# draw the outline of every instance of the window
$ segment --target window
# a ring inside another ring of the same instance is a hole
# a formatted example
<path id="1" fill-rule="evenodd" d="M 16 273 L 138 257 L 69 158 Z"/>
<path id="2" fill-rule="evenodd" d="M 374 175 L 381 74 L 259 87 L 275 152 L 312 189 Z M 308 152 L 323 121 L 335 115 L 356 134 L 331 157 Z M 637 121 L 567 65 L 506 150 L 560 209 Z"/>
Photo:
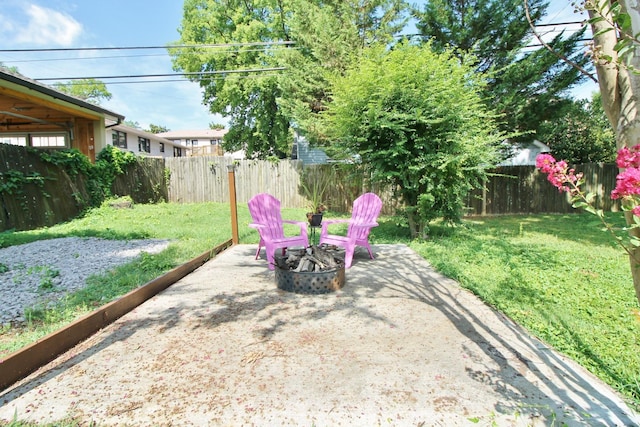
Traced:
<path id="1" fill-rule="evenodd" d="M 211 139 L 210 142 L 211 145 L 220 145 L 221 141 L 220 139 Z"/>
<path id="2" fill-rule="evenodd" d="M 150 153 L 150 141 L 148 138 L 138 137 L 138 146 L 139 144 L 138 150 L 141 152 L 145 152 Z"/>
<path id="3" fill-rule="evenodd" d="M 16 136 L 2 135 L 4 136 L 0 137 L 0 142 L 7 144 L 23 146 L 27 146 L 27 136 Z"/>
<path id="4" fill-rule="evenodd" d="M 112 133 L 112 145 L 119 148 L 126 149 L 127 149 L 127 137 L 126 133 L 121 131 L 113 130 Z"/>
<path id="5" fill-rule="evenodd" d="M 66 147 L 65 135 L 31 135 L 31 143 L 32 147 L 46 148 L 47 147 Z"/>
<path id="6" fill-rule="evenodd" d="M 198 140 L 195 139 L 190 142 L 192 142 L 192 146 L 197 146 L 198 144 Z"/>
<path id="7" fill-rule="evenodd" d="M 67 142 L 68 140 L 66 133 L 32 133 L 34 134 L 12 135 L 2 135 L 0 138 L 0 142 L 2 143 L 21 146 L 27 146 L 39 148 L 64 148 L 69 146 Z"/>
<path id="8" fill-rule="evenodd" d="M 181 157 L 182 155 L 182 149 L 179 147 L 175 147 L 174 145 L 173 152 L 174 157 Z"/>
<path id="9" fill-rule="evenodd" d="M 165 152 L 165 148 L 164 143 L 159 143 L 159 151 L 163 153 Z"/>

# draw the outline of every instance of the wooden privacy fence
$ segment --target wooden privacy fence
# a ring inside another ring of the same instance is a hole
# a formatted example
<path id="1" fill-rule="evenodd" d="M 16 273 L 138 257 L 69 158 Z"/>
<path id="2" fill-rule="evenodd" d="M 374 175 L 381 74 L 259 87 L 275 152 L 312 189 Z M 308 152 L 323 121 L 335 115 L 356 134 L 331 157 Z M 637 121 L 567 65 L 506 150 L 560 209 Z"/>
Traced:
<path id="1" fill-rule="evenodd" d="M 353 165 L 316 165 L 303 167 L 300 161 L 283 160 L 276 162 L 248 160 L 235 161 L 218 157 L 168 158 L 165 163 L 170 177 L 168 196 L 170 202 L 191 203 L 210 201 L 229 203 L 227 166 L 235 164 L 237 203 L 245 203 L 254 195 L 261 192 L 268 192 L 280 199 L 284 207 L 304 207 L 308 205 L 302 182 L 314 182 L 328 177 L 331 184 L 326 189 L 323 200 L 331 211 L 347 213 L 356 197 L 367 191 L 373 191 L 380 195 L 384 203 L 383 214 L 392 214 L 402 207 L 401 201 L 394 198 L 391 189 L 371 184 L 362 169 Z M 574 213 L 566 193 L 561 193 L 533 166 L 504 166 L 492 171 L 483 190 L 475 190 L 467 198 L 467 215 L 487 215 L 545 213 Z M 607 211 L 619 211 L 619 203 L 610 199 L 610 194 L 615 186 L 618 170 L 615 164 L 585 164 L 574 166 L 578 172 L 583 172 L 585 178 L 584 191 L 596 194 L 596 206 Z"/>
<path id="2" fill-rule="evenodd" d="M 116 176 L 111 189 L 113 195 L 129 195 L 135 203 L 154 203 L 168 200 L 164 163 L 163 159 L 159 158 L 141 158 L 139 161 L 125 168 L 122 174 Z"/>
<path id="3" fill-rule="evenodd" d="M 562 193 L 548 181 L 546 175 L 541 173 L 533 166 L 508 166 L 495 169 L 487 181 L 484 190 L 477 190 L 471 193 L 467 199 L 468 215 L 490 215 L 540 213 L 570 213 L 575 212 L 570 203 L 570 196 L 566 193 Z M 620 204 L 610 198 L 611 191 L 615 188 L 618 167 L 614 164 L 585 164 L 573 166 L 577 171 L 584 174 L 585 183 L 581 188 L 586 193 L 596 194 L 595 205 L 605 211 L 620 211 Z"/>
<path id="4" fill-rule="evenodd" d="M 178 203 L 229 202 L 228 165 L 235 168 L 236 198 L 238 204 L 246 204 L 254 194 L 268 192 L 280 199 L 283 207 L 303 208 L 309 205 L 303 185 L 325 180 L 329 182 L 322 200 L 332 212 L 348 213 L 354 200 L 362 193 L 372 191 L 380 195 L 384 203 L 383 214 L 394 214 L 403 204 L 393 197 L 391 189 L 372 184 L 363 169 L 356 165 L 342 165 L 338 164 L 305 166 L 298 160 L 267 161 L 247 160 L 236 161 L 222 157 L 198 157 L 162 158 L 148 158 L 127 167 L 124 174 L 118 176 L 112 188 L 113 195 L 130 195 L 136 203 L 156 202 L 162 200 Z M 84 177 L 67 172 L 63 167 L 43 161 L 37 151 L 0 143 L 0 231 L 11 229 L 25 230 L 52 225 L 73 218 L 89 205 L 89 196 Z M 483 215 L 575 212 L 566 193 L 559 193 L 534 166 L 498 167 L 489 177 L 484 190 L 476 190 L 466 199 L 467 215 Z M 576 170 L 584 173 L 585 180 L 584 191 L 596 193 L 596 207 L 609 211 L 620 210 L 619 204 L 610 199 L 610 194 L 615 185 L 618 168 L 612 164 L 586 164 L 574 166 Z"/>
<path id="5" fill-rule="evenodd" d="M 304 206 L 305 201 L 298 190 L 302 165 L 300 161 L 282 161 L 276 162 L 249 160 L 235 160 L 222 157 L 200 156 L 190 157 L 169 158 L 165 160 L 165 166 L 169 177 L 168 190 L 168 201 L 180 203 L 219 202 L 229 203 L 228 166 L 235 166 L 236 195 L 238 203 L 246 203 L 254 195 L 261 192 L 268 192 L 279 198 L 283 206 L 288 207 Z"/>
<path id="6" fill-rule="evenodd" d="M 27 230 L 45 226 L 49 226 L 66 221 L 77 216 L 89 205 L 89 196 L 86 186 L 86 181 L 83 176 L 68 172 L 62 167 L 42 160 L 38 151 L 19 146 L 0 144 L 0 231 L 13 229 L 20 230 Z"/>
<path id="7" fill-rule="evenodd" d="M 280 200 L 283 207 L 302 208 L 309 204 L 302 184 L 327 179 L 331 184 L 325 188 L 323 201 L 329 209 L 335 212 L 349 212 L 353 201 L 364 192 L 374 191 L 387 198 L 383 213 L 388 214 L 394 213 L 397 205 L 393 200 L 389 191 L 371 184 L 360 168 L 349 165 L 318 165 L 303 167 L 302 162 L 298 160 L 263 161 L 255 160 L 234 160 L 221 157 L 166 158 L 165 165 L 169 177 L 168 192 L 168 201 L 180 203 L 218 202 L 229 203 L 228 166 L 234 166 L 235 174 L 236 197 L 238 203 L 246 204 L 251 197 L 258 193 L 265 192 L 272 194 Z"/>

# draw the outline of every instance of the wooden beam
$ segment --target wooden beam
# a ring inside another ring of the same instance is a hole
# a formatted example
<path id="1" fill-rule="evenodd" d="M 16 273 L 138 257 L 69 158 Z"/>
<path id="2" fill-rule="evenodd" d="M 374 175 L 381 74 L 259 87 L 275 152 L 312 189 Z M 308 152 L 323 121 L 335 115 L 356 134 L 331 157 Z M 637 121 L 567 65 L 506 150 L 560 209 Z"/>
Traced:
<path id="1" fill-rule="evenodd" d="M 101 116 L 96 113 L 87 111 L 87 110 L 81 107 L 74 108 L 70 106 L 59 103 L 32 95 L 23 92 L 0 86 L 0 96 L 6 96 L 29 102 L 36 104 L 45 106 L 49 108 L 67 113 L 77 117 L 81 117 L 92 120 L 99 120 Z"/>
<path id="2" fill-rule="evenodd" d="M 20 380 L 24 378 L 36 370 L 122 316 L 144 302 L 167 288 L 228 248 L 232 245 L 233 241 L 229 240 L 142 286 L 131 291 L 113 302 L 109 303 L 66 326 L 23 348 L 0 360 L 0 392 Z"/>

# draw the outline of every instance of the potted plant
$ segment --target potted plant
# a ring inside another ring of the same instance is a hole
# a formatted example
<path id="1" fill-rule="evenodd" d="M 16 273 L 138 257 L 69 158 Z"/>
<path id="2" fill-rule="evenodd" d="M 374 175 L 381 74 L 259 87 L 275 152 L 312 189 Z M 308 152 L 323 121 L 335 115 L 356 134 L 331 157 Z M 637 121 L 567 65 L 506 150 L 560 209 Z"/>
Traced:
<path id="1" fill-rule="evenodd" d="M 311 226 L 320 226 L 322 221 L 323 213 L 327 210 L 324 200 L 325 193 L 329 185 L 330 181 L 327 177 L 319 176 L 311 177 L 307 175 L 301 185 L 305 197 L 308 201 L 308 207 L 307 218 Z"/>
<path id="2" fill-rule="evenodd" d="M 307 214 L 307 218 L 311 226 L 320 226 L 322 221 L 323 215 L 323 214 L 326 209 L 325 205 L 321 204 L 317 206 L 316 205 L 315 211 L 308 212 Z"/>

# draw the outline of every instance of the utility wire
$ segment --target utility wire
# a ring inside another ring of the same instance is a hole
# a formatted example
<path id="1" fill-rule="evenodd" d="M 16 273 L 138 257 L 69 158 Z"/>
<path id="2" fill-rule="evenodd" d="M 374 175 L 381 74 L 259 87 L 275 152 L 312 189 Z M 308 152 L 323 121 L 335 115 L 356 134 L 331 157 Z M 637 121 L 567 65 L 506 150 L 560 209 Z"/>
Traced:
<path id="1" fill-rule="evenodd" d="M 185 79 L 162 79 L 160 80 L 134 81 L 123 81 L 109 82 L 108 84 L 109 86 L 123 84 L 141 84 L 158 83 L 175 82 L 194 83 L 190 81 Z M 257 75 L 253 75 L 246 75 L 234 76 L 235 79 L 250 79 L 255 78 L 274 77 L 279 74 L 263 74 Z M 84 83 L 72 81 L 67 84 L 74 85 L 81 85 Z M 223 77 L 214 77 L 213 80 L 223 80 Z"/>
<path id="2" fill-rule="evenodd" d="M 572 21 L 570 22 L 553 23 L 539 24 L 535 24 L 535 27 L 556 26 L 574 25 L 577 24 L 583 25 L 586 23 L 583 21 Z"/>
<path id="3" fill-rule="evenodd" d="M 172 73 L 162 74 L 125 75 L 117 76 L 103 76 L 81 77 L 58 77 L 36 78 L 34 80 L 42 81 L 61 80 L 74 80 L 95 79 L 99 80 L 127 78 L 144 78 L 163 77 L 186 76 L 200 76 L 224 74 L 242 73 L 251 72 L 278 71 L 287 69 L 285 67 L 273 67 L 269 68 L 246 69 L 240 70 L 226 70 L 203 72 Z"/>
<path id="4" fill-rule="evenodd" d="M 71 58 L 67 57 L 63 58 L 46 58 L 38 59 L 16 60 L 6 60 L 2 63 L 9 64 L 20 63 L 43 62 L 67 61 L 90 60 L 108 59 L 125 58 L 157 57 L 163 57 L 168 55 L 166 52 L 161 54 L 151 54 L 129 55 L 115 55 L 103 56 L 83 57 Z M 220 51 L 211 52 L 216 54 L 237 53 L 240 51 L 234 50 L 220 50 Z M 265 49 L 247 49 L 241 51 L 242 53 L 253 52 L 261 52 Z M 271 49 L 269 52 L 279 51 L 284 49 Z M 299 49 L 296 47 L 288 48 L 285 50 L 294 49 Z"/>
<path id="5" fill-rule="evenodd" d="M 203 44 L 181 45 L 149 46 L 114 47 L 97 47 L 75 48 L 48 48 L 26 49 L 0 49 L 0 52 L 60 52 L 83 51 L 121 50 L 132 50 L 155 49 L 168 49 L 191 48 L 205 48 L 228 47 L 257 46 L 284 45 L 292 45 L 296 43 L 293 41 L 275 41 L 271 42 L 258 42 L 236 43 L 214 44 Z"/>

